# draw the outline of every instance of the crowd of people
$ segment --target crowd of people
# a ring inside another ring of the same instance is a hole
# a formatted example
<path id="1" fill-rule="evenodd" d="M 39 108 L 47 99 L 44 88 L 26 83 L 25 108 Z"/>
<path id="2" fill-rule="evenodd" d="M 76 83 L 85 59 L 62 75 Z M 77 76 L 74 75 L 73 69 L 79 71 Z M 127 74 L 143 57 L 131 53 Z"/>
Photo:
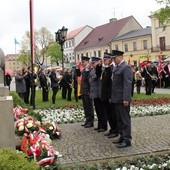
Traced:
<path id="1" fill-rule="evenodd" d="M 103 59 L 96 57 L 92 57 L 90 62 L 90 58 L 86 56 L 82 56 L 81 59 L 72 69 L 68 68 L 59 71 L 54 68 L 49 71 L 41 69 L 36 73 L 32 73 L 32 69 L 29 67 L 18 72 L 15 78 L 16 84 L 16 91 L 21 98 L 27 103 L 33 104 L 33 98 L 35 98 L 37 84 L 36 81 L 38 79 L 40 88 L 42 89 L 42 101 L 44 102 L 49 101 L 49 90 L 52 89 L 52 103 L 56 104 L 56 95 L 60 89 L 62 98 L 63 99 L 70 101 L 72 100 L 72 92 L 74 88 L 74 96 L 77 103 L 80 94 L 82 100 L 85 118 L 85 122 L 81 126 L 88 128 L 94 127 L 94 113 L 96 113 L 98 119 L 97 126 L 93 129 L 98 132 L 108 132 L 103 135 L 109 138 L 119 137 L 112 142 L 119 148 L 131 146 L 131 126 L 130 107 L 131 99 L 134 93 L 136 86 L 136 92 L 141 93 L 141 86 L 145 86 L 146 95 L 151 95 L 154 91 L 155 87 L 162 87 L 166 88 L 170 87 L 170 63 L 168 62 L 164 63 L 160 70 L 158 65 L 152 62 L 147 62 L 147 64 L 141 67 L 131 66 L 127 63 L 125 61 L 123 57 L 124 52 L 113 49 L 111 53 L 104 53 Z M 78 78 L 81 78 L 81 83 L 78 83 Z M 32 95 L 32 89 L 34 89 L 34 93 Z M 80 90 L 78 85 L 78 84 L 80 85 Z"/>

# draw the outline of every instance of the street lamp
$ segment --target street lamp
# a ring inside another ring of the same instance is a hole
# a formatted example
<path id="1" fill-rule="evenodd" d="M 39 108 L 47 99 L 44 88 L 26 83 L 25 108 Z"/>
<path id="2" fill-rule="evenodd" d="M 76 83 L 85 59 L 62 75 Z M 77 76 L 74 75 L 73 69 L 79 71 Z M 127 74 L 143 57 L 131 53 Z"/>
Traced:
<path id="1" fill-rule="evenodd" d="M 64 56 L 63 51 L 64 51 L 63 47 L 64 43 L 66 40 L 67 33 L 68 29 L 63 26 L 61 30 L 60 28 L 56 33 L 55 31 L 55 36 L 56 42 L 58 42 L 59 43 L 61 47 L 62 57 L 62 70 L 64 70 Z"/>

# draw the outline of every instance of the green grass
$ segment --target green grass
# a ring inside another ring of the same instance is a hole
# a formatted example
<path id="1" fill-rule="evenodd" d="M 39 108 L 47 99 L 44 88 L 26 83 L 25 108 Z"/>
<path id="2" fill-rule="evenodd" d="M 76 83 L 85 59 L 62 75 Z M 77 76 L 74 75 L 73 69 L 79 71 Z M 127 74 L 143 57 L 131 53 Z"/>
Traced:
<path id="1" fill-rule="evenodd" d="M 49 91 L 49 101 L 45 102 L 42 102 L 42 92 L 41 90 L 37 90 L 36 93 L 35 102 L 35 106 L 37 109 L 42 108 L 51 108 L 51 107 L 55 108 L 68 105 L 77 105 L 82 106 L 82 100 L 80 99 L 79 98 L 78 102 L 76 102 L 74 97 L 74 93 L 72 91 L 72 101 L 67 101 L 67 99 L 62 99 L 61 92 L 61 90 L 59 90 L 56 96 L 56 100 L 55 104 L 52 104 L 52 90 Z"/>
<path id="2" fill-rule="evenodd" d="M 82 106 L 82 101 L 80 98 L 76 103 L 74 96 L 74 90 L 72 93 L 72 101 L 67 101 L 67 99 L 62 99 L 61 94 L 61 90 L 58 91 L 56 98 L 56 103 L 54 106 L 52 103 L 52 90 L 49 91 L 49 101 L 47 102 L 42 102 L 42 92 L 41 90 L 37 90 L 36 93 L 35 104 L 35 108 L 38 109 L 49 108 L 53 108 L 51 107 L 55 108 L 63 106 L 73 105 Z M 170 94 L 157 94 L 147 95 L 144 93 L 139 93 L 141 94 L 134 93 L 133 99 L 139 100 L 140 99 L 146 99 L 161 98 L 166 97 L 170 98 Z M 29 103 L 27 106 L 26 104 L 26 107 L 30 107 Z M 11 92 L 14 93 L 16 92 Z"/>

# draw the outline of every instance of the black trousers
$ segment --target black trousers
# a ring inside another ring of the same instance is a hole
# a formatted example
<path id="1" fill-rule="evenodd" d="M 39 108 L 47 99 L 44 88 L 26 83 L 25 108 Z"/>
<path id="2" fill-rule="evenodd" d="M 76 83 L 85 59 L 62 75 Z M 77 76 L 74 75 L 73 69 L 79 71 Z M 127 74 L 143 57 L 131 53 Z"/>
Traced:
<path id="1" fill-rule="evenodd" d="M 29 102 L 30 91 L 31 87 L 27 85 L 26 87 L 26 91 L 24 95 L 24 101 L 27 105 Z"/>
<path id="2" fill-rule="evenodd" d="M 58 91 L 58 87 L 53 87 L 52 90 L 53 91 L 52 98 L 52 103 L 55 104 L 56 99 L 56 95 Z"/>
<path id="3" fill-rule="evenodd" d="M 67 90 L 67 100 L 70 101 L 71 101 L 72 88 L 70 87 L 68 87 Z"/>
<path id="4" fill-rule="evenodd" d="M 93 125 L 94 123 L 94 111 L 92 101 L 92 99 L 90 99 L 89 95 L 86 95 L 82 94 L 82 99 L 84 111 L 85 117 L 85 124 Z"/>
<path id="5" fill-rule="evenodd" d="M 126 107 L 124 107 L 123 103 L 116 103 L 115 106 L 117 119 L 118 127 L 120 135 L 121 138 L 125 140 L 130 140 L 132 139 L 131 134 L 131 118 L 129 112 L 130 114 L 130 105 Z"/>
<path id="6" fill-rule="evenodd" d="M 103 102 L 104 111 L 107 118 L 107 120 L 109 124 L 110 128 L 109 132 L 114 134 L 118 134 L 118 128 L 116 115 L 115 108 L 114 104 L 109 102 L 109 99 L 105 100 Z"/>
<path id="7" fill-rule="evenodd" d="M 43 101 L 48 101 L 49 100 L 48 97 L 48 92 L 47 87 L 42 87 L 42 101 L 45 102 Z"/>
<path id="8" fill-rule="evenodd" d="M 152 80 L 150 79 L 145 79 L 145 85 L 146 95 L 151 95 L 152 91 Z"/>
<path id="9" fill-rule="evenodd" d="M 62 86 L 62 98 L 65 99 L 66 99 L 67 91 L 67 87 L 66 86 Z"/>
<path id="10" fill-rule="evenodd" d="M 78 90 L 77 87 L 74 87 L 74 96 L 77 103 L 78 101 L 78 97 L 77 94 L 78 96 L 77 91 Z"/>
<path id="11" fill-rule="evenodd" d="M 94 104 L 96 113 L 97 115 L 98 121 L 98 123 L 97 127 L 100 128 L 107 129 L 107 119 L 105 114 L 102 100 L 99 98 L 94 98 L 93 101 L 94 99 Z"/>

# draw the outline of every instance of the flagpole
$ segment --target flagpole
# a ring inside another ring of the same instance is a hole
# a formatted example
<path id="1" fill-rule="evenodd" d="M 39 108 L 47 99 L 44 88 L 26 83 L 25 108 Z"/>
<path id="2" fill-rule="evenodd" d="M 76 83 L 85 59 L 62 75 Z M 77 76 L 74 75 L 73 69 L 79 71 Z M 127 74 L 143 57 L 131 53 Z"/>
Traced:
<path id="1" fill-rule="evenodd" d="M 30 38 L 31 54 L 31 60 L 32 76 L 32 81 L 31 94 L 32 92 L 31 98 L 33 109 L 35 109 L 35 89 L 34 74 L 34 26 L 33 22 L 34 24 L 33 11 L 33 0 L 30 0 Z"/>

